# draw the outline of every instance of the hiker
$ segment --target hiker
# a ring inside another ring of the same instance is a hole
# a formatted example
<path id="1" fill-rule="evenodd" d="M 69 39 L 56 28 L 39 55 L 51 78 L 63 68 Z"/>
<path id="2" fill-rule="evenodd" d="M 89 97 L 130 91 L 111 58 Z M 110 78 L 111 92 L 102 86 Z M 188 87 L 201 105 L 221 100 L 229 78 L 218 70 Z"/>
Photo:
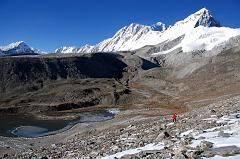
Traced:
<path id="1" fill-rule="evenodd" d="M 175 112 L 172 116 L 172 121 L 175 122 L 176 122 L 177 114 Z"/>

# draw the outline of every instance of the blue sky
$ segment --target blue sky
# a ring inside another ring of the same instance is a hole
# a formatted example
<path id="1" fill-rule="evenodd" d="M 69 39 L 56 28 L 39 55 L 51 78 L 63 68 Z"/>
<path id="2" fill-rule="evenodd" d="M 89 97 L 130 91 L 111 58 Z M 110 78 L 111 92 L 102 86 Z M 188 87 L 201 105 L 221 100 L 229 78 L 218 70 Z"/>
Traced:
<path id="1" fill-rule="evenodd" d="M 62 46 L 80 46 L 86 44 L 95 44 L 111 36 L 122 27 L 133 22 L 150 25 L 160 21 L 168 25 L 174 24 L 175 21 L 181 20 L 187 16 L 204 7 L 209 9 L 217 20 L 220 21 L 223 26 L 235 27 L 240 27 L 240 11 L 239 13 L 240 4 L 240 0 L 0 0 L 0 45 L 4 45 L 16 41 L 22 40 L 31 46 L 46 51 L 52 51 Z"/>

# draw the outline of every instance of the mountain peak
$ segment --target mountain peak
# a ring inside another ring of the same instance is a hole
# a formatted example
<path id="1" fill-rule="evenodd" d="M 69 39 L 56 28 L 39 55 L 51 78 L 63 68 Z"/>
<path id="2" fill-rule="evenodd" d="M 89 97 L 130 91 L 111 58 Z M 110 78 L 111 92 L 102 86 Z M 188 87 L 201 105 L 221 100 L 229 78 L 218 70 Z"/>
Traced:
<path id="1" fill-rule="evenodd" d="M 195 14 L 205 14 L 211 12 L 206 8 L 205 7 L 201 9 L 194 13 Z"/>
<path id="2" fill-rule="evenodd" d="M 6 46 L 1 46 L 0 49 L 4 51 L 7 51 L 14 48 L 19 46 L 20 45 L 27 45 L 23 42 L 25 41 L 18 41 L 13 43 L 12 43 Z"/>
<path id="3" fill-rule="evenodd" d="M 68 46 L 64 46 L 55 50 L 55 53 L 73 53 L 76 48 L 77 47 Z"/>
<path id="4" fill-rule="evenodd" d="M 155 31 L 161 31 L 162 32 L 166 30 L 166 25 L 165 24 L 161 22 L 158 22 L 154 24 L 150 27 Z"/>
<path id="5" fill-rule="evenodd" d="M 210 11 L 208 9 L 204 8 L 202 8 L 202 9 L 198 11 L 195 13 L 193 14 L 198 15 L 199 15 L 199 18 L 195 25 L 195 27 L 201 26 L 210 27 L 219 27 L 221 26 L 219 22 L 215 20 L 213 16 L 212 16 Z"/>
<path id="6" fill-rule="evenodd" d="M 23 41 L 18 41 L 13 43 L 12 43 L 6 46 L 1 46 L 0 48 L 4 54 L 21 54 L 30 53 L 34 53 L 34 51 Z"/>
<path id="7" fill-rule="evenodd" d="M 131 24 L 120 29 L 113 37 L 114 38 L 122 37 L 126 37 L 133 36 L 139 33 L 143 33 L 147 32 L 151 30 L 151 27 L 144 25 L 136 23 L 131 23 Z"/>
<path id="8" fill-rule="evenodd" d="M 191 35 L 197 31 L 199 32 L 195 34 L 203 35 L 208 30 L 212 31 L 222 29 L 213 27 L 220 27 L 220 24 L 213 17 L 210 11 L 206 8 L 202 8 L 188 16 L 184 19 L 175 23 L 173 26 L 166 27 L 162 22 L 158 22 L 150 26 L 140 24 L 136 23 L 132 23 L 122 28 L 116 32 L 114 36 L 104 40 L 97 44 L 93 46 L 88 46 L 88 45 L 77 48 L 70 47 L 68 48 L 60 48 L 55 52 L 64 53 L 82 53 L 103 52 L 108 52 L 115 51 L 113 52 L 122 51 L 135 50 L 147 45 L 154 45 L 162 43 L 166 41 L 182 41 L 186 35 Z M 233 33 L 234 35 L 238 35 L 238 31 L 237 33 Z M 224 37 L 226 35 L 223 33 Z M 228 30 L 225 32 L 229 32 Z M 188 40 L 191 41 L 191 39 Z"/>
<path id="9" fill-rule="evenodd" d="M 220 27 L 220 23 L 214 19 L 214 18 L 209 10 L 205 8 L 203 8 L 185 18 L 184 20 L 176 22 L 174 25 L 174 27 L 181 27 L 189 29 L 191 28 L 195 28 L 199 26 L 210 27 Z"/>
<path id="10" fill-rule="evenodd" d="M 128 31 L 132 32 L 134 34 L 140 30 L 143 29 L 149 29 L 149 27 L 141 24 L 136 23 L 132 23 L 125 29 Z"/>

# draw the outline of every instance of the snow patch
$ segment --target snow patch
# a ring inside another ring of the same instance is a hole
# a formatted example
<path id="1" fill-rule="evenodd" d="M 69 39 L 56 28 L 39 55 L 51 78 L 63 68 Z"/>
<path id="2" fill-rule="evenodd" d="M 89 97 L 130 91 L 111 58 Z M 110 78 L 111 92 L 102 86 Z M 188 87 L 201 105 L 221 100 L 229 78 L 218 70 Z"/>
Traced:
<path id="1" fill-rule="evenodd" d="M 203 157 L 205 158 L 202 159 L 239 159 L 240 157 L 240 155 L 230 156 L 223 157 L 218 155 L 216 155 L 216 156 L 208 158 Z"/>
<path id="2" fill-rule="evenodd" d="M 107 111 L 112 114 L 115 115 L 119 114 L 120 110 L 117 108 L 111 108 L 113 109 L 108 109 Z"/>
<path id="3" fill-rule="evenodd" d="M 159 143 L 157 144 L 150 144 L 143 146 L 145 147 L 134 148 L 136 149 L 131 149 L 124 151 L 111 155 L 103 157 L 102 159 L 111 159 L 120 158 L 126 155 L 131 155 L 139 153 L 142 151 L 153 150 L 162 150 L 164 147 L 163 143 Z"/>
<path id="4" fill-rule="evenodd" d="M 195 139 L 191 145 L 189 146 L 194 147 L 195 147 L 199 145 L 201 141 L 205 140 L 206 141 L 212 142 L 216 148 L 218 147 L 231 146 L 235 146 L 240 147 L 240 119 L 236 118 L 234 118 L 234 114 L 231 115 L 227 117 L 228 116 L 224 116 L 219 119 L 219 120 L 215 118 L 208 118 L 203 120 L 206 121 L 219 121 L 217 122 L 224 125 L 205 130 L 205 133 L 204 133 L 197 135 L 193 135 L 193 136 Z M 219 136 L 219 132 L 222 131 L 225 133 L 227 133 L 231 136 L 227 137 L 223 137 Z M 200 138 L 205 138 L 203 139 L 198 139 Z"/>

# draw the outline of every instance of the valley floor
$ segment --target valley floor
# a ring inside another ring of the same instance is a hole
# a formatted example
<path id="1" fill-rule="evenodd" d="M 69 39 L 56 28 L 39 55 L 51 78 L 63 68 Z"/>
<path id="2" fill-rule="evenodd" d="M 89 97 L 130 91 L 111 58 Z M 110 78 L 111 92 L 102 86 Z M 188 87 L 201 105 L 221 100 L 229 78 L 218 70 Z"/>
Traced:
<path id="1" fill-rule="evenodd" d="M 10 158 L 40 158 L 44 157 L 53 158 L 103 158 L 107 159 L 116 158 L 171 158 L 177 159 L 192 158 L 211 158 L 215 159 L 222 158 L 240 158 L 240 135 L 239 131 L 240 127 L 240 94 L 232 97 L 219 98 L 211 104 L 206 106 L 188 111 L 179 115 L 176 123 L 171 123 L 171 115 L 161 115 L 152 117 L 141 115 L 130 116 L 135 110 L 126 110 L 119 113 L 114 119 L 98 123 L 89 123 L 77 124 L 71 129 L 62 133 L 46 137 L 30 139 L 22 138 L 5 138 L 1 137 L 0 149 L 1 157 Z M 137 110 L 144 112 L 153 112 L 157 109 Z"/>

